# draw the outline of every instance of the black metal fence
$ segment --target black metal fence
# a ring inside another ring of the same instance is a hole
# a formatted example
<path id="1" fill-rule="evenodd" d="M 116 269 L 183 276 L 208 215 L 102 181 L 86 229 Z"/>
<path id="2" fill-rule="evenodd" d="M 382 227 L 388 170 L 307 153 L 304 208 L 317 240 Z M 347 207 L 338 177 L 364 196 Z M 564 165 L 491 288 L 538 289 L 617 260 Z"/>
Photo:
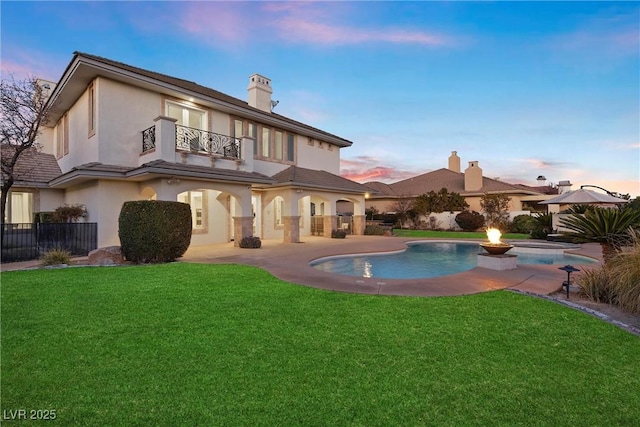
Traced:
<path id="1" fill-rule="evenodd" d="M 86 256 L 92 250 L 97 249 L 97 223 L 21 223 L 19 224 L 2 224 L 2 262 L 13 262 L 37 259 L 49 251 L 56 249 L 68 251 L 75 256 Z"/>

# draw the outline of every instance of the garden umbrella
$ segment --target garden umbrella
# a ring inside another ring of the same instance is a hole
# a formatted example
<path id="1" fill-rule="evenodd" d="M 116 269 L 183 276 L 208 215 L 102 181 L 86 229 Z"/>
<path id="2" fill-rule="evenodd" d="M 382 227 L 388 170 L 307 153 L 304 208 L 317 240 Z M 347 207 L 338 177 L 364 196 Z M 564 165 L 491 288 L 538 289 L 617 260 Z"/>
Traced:
<path id="1" fill-rule="evenodd" d="M 540 202 L 540 204 L 614 204 L 627 203 L 630 201 L 624 199 L 586 189 L 579 189 L 565 193 L 551 199 Z"/>

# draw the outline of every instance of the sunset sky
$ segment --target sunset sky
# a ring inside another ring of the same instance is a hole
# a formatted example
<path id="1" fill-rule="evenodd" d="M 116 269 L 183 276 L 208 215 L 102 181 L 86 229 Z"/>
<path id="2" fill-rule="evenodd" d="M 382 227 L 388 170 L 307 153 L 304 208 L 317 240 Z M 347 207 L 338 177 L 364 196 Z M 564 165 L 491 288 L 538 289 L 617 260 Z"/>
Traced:
<path id="1" fill-rule="evenodd" d="M 248 77 L 257 72 L 272 79 L 277 112 L 353 141 L 353 146 L 342 150 L 342 175 L 357 181 L 392 182 L 447 166 L 447 156 L 457 150 L 464 169 L 469 161 L 478 161 L 486 176 L 534 186 L 539 175 L 544 175 L 550 183 L 570 179 L 575 190 L 581 185 L 595 185 L 640 197 L 640 4 L 636 2 L 333 2 L 1 2 L 1 66 L 3 77 L 11 73 L 20 78 L 29 74 L 57 82 L 76 50 L 193 81 L 245 100 Z"/>

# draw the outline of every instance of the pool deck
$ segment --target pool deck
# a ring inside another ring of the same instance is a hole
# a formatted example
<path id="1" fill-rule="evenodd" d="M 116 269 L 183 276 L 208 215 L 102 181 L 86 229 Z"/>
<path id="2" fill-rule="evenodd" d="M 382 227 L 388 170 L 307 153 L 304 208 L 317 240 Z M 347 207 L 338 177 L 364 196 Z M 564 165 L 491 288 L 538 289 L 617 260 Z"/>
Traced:
<path id="1" fill-rule="evenodd" d="M 264 240 L 261 249 L 245 249 L 234 247 L 232 243 L 190 247 L 179 262 L 218 264 L 244 264 L 263 268 L 282 280 L 297 284 L 334 291 L 369 294 L 413 296 L 445 296 L 469 294 L 507 288 L 529 293 L 546 295 L 559 291 L 567 273 L 558 269 L 559 265 L 520 265 L 514 270 L 498 271 L 477 267 L 465 272 L 442 277 L 419 279 L 378 279 L 338 275 L 321 271 L 310 266 L 310 262 L 319 258 L 335 255 L 398 251 L 406 248 L 406 242 L 415 241 L 443 240 L 376 236 L 349 236 L 345 239 L 335 239 L 306 236 L 301 243 L 284 243 L 274 240 Z M 566 252 L 602 260 L 600 244 L 590 243 Z M 39 261 L 2 264 L 2 271 L 38 267 Z M 75 263 L 87 262 L 85 258 L 74 259 Z"/>

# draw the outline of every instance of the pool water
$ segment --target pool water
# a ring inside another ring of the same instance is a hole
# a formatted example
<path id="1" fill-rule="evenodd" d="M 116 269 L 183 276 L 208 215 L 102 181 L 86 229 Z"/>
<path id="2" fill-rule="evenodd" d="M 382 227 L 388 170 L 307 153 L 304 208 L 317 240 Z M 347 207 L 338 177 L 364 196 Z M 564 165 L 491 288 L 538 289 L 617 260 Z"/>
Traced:
<path id="1" fill-rule="evenodd" d="M 409 244 L 407 250 L 401 252 L 382 254 L 349 255 L 337 257 L 331 257 L 313 261 L 310 265 L 315 268 L 323 271 L 350 276 L 391 279 L 410 279 L 438 277 L 467 271 L 477 266 L 477 255 L 483 252 L 477 243 L 428 242 L 424 243 Z M 571 264 L 576 265 L 596 262 L 589 258 L 567 254 L 548 253 L 517 253 L 517 264 L 555 264 L 562 265 Z"/>

